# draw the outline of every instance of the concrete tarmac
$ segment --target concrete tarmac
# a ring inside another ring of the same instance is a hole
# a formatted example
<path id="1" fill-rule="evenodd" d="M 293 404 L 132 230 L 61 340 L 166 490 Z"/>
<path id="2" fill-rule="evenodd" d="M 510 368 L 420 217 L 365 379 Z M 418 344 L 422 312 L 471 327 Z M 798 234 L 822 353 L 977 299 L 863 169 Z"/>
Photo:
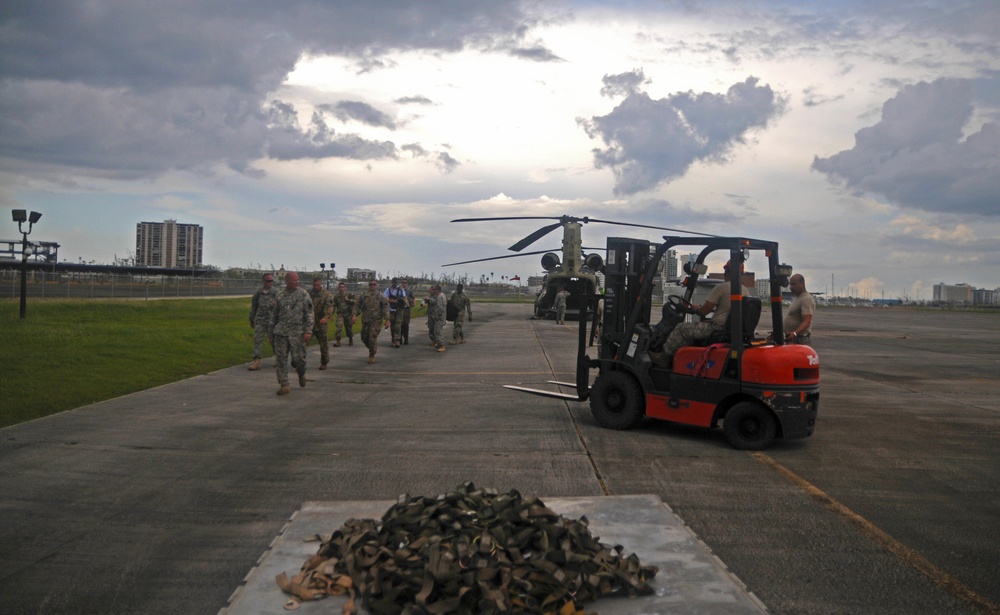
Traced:
<path id="1" fill-rule="evenodd" d="M 475 321 L 467 326 L 468 343 L 438 354 L 429 346 L 421 320 L 413 321 L 411 344 L 395 350 L 384 341 L 373 366 L 362 346 L 331 348 L 332 369 L 318 372 L 318 350 L 310 348 L 308 385 L 278 397 L 272 358 L 257 373 L 240 366 L 0 430 L 0 610 L 4 613 L 218 613 L 295 510 L 307 501 L 393 500 L 401 493 L 437 495 L 464 481 L 549 498 L 653 493 L 669 506 L 773 614 L 873 613 L 894 614 L 1000 612 L 1000 583 L 1000 315 L 896 309 L 821 309 L 813 337 L 821 360 L 822 390 L 816 434 L 756 454 L 732 450 L 717 431 L 649 421 L 626 433 L 600 429 L 585 404 L 535 397 L 501 388 L 504 383 L 543 387 L 546 380 L 571 380 L 577 325 L 529 320 L 529 305 L 477 304 Z"/>

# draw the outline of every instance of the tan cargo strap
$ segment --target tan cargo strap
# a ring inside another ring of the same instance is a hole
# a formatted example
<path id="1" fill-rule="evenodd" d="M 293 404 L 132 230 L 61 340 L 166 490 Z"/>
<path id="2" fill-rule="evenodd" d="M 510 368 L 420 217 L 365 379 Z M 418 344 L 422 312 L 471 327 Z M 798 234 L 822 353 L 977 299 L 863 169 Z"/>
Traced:
<path id="1" fill-rule="evenodd" d="M 276 579 L 282 590 L 302 600 L 313 600 L 329 595 L 350 595 L 344 613 L 355 612 L 354 595 L 360 595 L 365 609 L 375 615 L 417 615 L 530 613 L 550 615 L 584 615 L 577 606 L 603 597 L 647 595 L 653 591 L 648 582 L 658 571 L 655 566 L 642 566 L 636 554 L 626 555 L 622 546 L 607 547 L 590 534 L 586 516 L 574 521 L 557 515 L 537 498 L 524 498 L 515 490 L 503 494 L 487 489 L 477 489 L 470 481 L 436 498 L 403 496 L 378 520 L 350 518 L 321 546 L 317 554 L 305 562 L 300 573 L 290 580 L 283 573 Z"/>

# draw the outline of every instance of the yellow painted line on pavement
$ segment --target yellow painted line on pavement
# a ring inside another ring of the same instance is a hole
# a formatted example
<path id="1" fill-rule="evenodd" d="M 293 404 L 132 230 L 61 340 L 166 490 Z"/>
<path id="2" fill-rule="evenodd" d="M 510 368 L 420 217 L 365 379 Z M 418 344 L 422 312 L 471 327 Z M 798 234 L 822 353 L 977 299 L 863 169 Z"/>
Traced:
<path id="1" fill-rule="evenodd" d="M 765 453 L 755 452 L 751 454 L 759 461 L 768 466 L 810 496 L 860 529 L 863 534 L 921 573 L 939 588 L 947 592 L 974 610 L 982 613 L 1000 614 L 1000 608 L 953 576 L 933 564 L 914 550 L 901 543 L 870 522 L 776 461 Z"/>

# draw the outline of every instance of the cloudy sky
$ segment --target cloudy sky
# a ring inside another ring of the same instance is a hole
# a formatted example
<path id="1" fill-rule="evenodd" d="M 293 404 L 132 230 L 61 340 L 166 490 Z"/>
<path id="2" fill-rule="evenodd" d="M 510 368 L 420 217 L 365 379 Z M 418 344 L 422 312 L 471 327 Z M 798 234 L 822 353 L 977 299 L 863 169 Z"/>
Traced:
<path id="1" fill-rule="evenodd" d="M 171 219 L 205 226 L 205 261 L 217 266 L 317 269 L 320 262 L 397 274 L 522 275 L 540 272 L 537 255 L 443 269 L 443 263 L 510 254 L 505 248 L 542 225 L 545 220 L 449 224 L 453 218 L 488 216 L 578 216 L 779 240 L 783 258 L 806 276 L 811 291 L 929 299 L 935 282 L 1000 287 L 1000 4 L 995 0 L 687 1 L 345 0 L 9 0 L 0 10 L 0 205 L 43 212 L 31 239 L 59 242 L 61 260 L 109 262 L 135 251 L 135 223 Z M 590 223 L 584 228 L 584 244 L 601 247 L 607 234 L 657 239 L 657 232 Z M 0 220 L 0 239 L 18 237 L 8 215 Z M 557 232 L 529 249 L 558 248 Z"/>

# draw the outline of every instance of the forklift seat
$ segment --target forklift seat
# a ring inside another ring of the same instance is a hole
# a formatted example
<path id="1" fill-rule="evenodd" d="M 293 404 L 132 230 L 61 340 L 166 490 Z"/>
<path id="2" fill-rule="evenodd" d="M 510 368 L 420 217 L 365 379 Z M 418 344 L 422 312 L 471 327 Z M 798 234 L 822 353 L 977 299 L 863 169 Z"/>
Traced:
<path id="1" fill-rule="evenodd" d="M 744 296 L 741 302 L 742 316 L 743 342 L 748 344 L 754 340 L 755 336 L 755 331 L 760 319 L 762 310 L 762 302 L 758 297 Z M 727 318 L 724 330 L 717 331 L 713 333 L 706 339 L 696 344 L 700 346 L 708 346 L 713 344 L 726 343 L 731 343 L 731 339 L 730 328 L 731 324 L 730 320 L 732 312 L 730 312 L 730 317 Z"/>

